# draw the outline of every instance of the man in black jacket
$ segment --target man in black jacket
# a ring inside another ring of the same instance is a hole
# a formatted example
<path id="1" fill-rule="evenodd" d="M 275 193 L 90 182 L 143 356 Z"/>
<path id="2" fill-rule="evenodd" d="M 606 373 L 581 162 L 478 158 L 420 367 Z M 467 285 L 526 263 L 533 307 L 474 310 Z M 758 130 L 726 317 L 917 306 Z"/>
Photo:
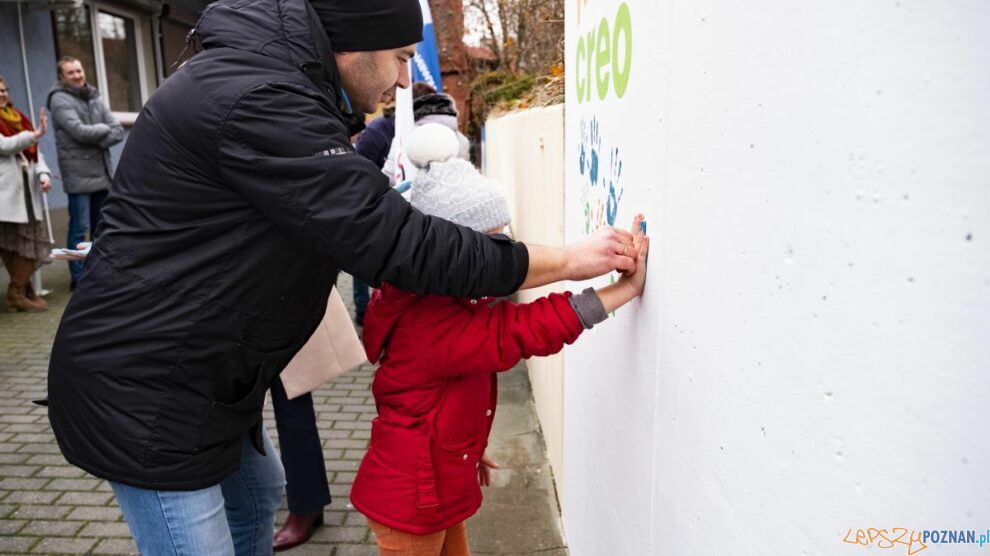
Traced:
<path id="1" fill-rule="evenodd" d="M 408 63 L 421 36 L 422 22 L 417 0 L 222 0 L 206 8 L 196 29 L 204 49 L 171 76 L 146 103 L 127 140 L 103 214 L 100 238 L 92 250 L 77 289 L 65 311 L 53 347 L 49 372 L 50 420 L 62 453 L 70 462 L 110 482 L 143 554 L 268 553 L 272 546 L 272 522 L 284 479 L 260 420 L 267 387 L 317 327 L 339 268 L 376 286 L 384 280 L 410 291 L 469 297 L 499 295 L 563 279 L 585 279 L 617 269 L 634 270 L 632 234 L 609 228 L 577 246 L 560 249 L 521 245 L 503 237 L 489 237 L 418 212 L 388 186 L 386 177 L 370 162 L 353 152 L 348 139 L 388 88 L 408 85 Z"/>

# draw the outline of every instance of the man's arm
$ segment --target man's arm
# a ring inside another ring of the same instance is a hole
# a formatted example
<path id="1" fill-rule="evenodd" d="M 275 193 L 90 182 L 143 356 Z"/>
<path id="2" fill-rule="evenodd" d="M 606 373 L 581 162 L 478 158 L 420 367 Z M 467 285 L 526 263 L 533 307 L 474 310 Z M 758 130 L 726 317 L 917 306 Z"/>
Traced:
<path id="1" fill-rule="evenodd" d="M 498 236 L 489 236 L 419 212 L 388 185 L 386 177 L 372 163 L 351 150 L 346 132 L 308 88 L 292 83 L 266 84 L 244 95 L 222 126 L 218 147 L 219 168 L 223 181 L 243 195 L 278 228 L 301 245 L 331 258 L 337 266 L 373 285 L 386 281 L 408 291 L 466 297 L 509 295 L 522 286 L 531 287 L 563 279 L 584 280 L 610 271 L 634 269 L 631 234 L 613 229 L 603 230 L 576 246 L 559 249 L 523 245 Z M 296 126 L 286 134 L 287 121 Z"/>
<path id="2" fill-rule="evenodd" d="M 584 280 L 605 274 L 614 270 L 625 272 L 635 270 L 633 235 L 628 231 L 609 227 L 600 230 L 582 242 L 561 248 L 555 248 L 536 245 L 527 245 L 529 253 L 529 269 L 520 289 L 532 288 L 563 280 Z"/>
<path id="3" fill-rule="evenodd" d="M 84 124 L 79 117 L 72 100 L 68 98 L 69 93 L 55 93 L 50 97 L 49 106 L 53 120 L 57 123 L 57 127 L 63 130 L 74 140 L 79 143 L 97 145 L 112 132 L 111 128 L 106 123 Z"/>
<path id="4" fill-rule="evenodd" d="M 120 122 L 116 119 L 107 105 L 101 103 L 102 115 L 103 122 L 108 125 L 111 131 L 100 143 L 100 147 L 107 148 L 122 141 L 124 137 L 124 130 Z"/>
<path id="5" fill-rule="evenodd" d="M 280 83 L 261 86 L 245 94 L 222 125 L 217 150 L 221 182 L 238 192 L 271 222 L 273 226 L 306 250 L 330 258 L 335 265 L 373 285 L 386 281 L 408 291 L 468 297 L 507 295 L 520 287 L 528 270 L 528 253 L 525 246 L 503 237 L 491 237 L 417 211 L 389 186 L 386 177 L 369 161 L 352 151 L 345 130 L 319 95 L 302 84 Z"/>

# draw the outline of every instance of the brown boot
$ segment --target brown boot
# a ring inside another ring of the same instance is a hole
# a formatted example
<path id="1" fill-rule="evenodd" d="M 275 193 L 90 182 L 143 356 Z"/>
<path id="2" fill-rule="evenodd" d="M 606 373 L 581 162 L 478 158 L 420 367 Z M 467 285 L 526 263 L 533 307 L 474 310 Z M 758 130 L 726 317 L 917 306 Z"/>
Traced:
<path id="1" fill-rule="evenodd" d="M 48 306 L 47 302 L 42 298 L 38 296 L 33 287 L 31 279 L 29 279 L 26 285 L 25 290 L 25 297 L 43 310 L 47 310 Z"/>
<path id="2" fill-rule="evenodd" d="M 12 259 L 10 277 L 10 283 L 6 297 L 6 304 L 9 311 L 14 312 L 18 311 L 33 312 L 45 311 L 45 307 L 30 300 L 26 295 L 26 291 L 29 284 L 31 275 L 35 268 L 35 261 L 15 254 Z"/>

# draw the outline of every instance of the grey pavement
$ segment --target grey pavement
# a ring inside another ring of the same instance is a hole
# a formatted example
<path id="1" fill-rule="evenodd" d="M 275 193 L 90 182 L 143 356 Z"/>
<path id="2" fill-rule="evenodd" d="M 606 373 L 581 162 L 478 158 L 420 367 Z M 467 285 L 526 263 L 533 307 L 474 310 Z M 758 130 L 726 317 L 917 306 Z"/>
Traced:
<path id="1" fill-rule="evenodd" d="M 51 308 L 42 314 L 0 312 L 0 554 L 137 554 L 108 484 L 67 463 L 59 452 L 47 421 L 46 410 L 30 402 L 45 395 L 49 351 L 61 314 L 68 299 L 68 274 L 65 263 L 53 263 L 44 270 L 44 286 L 54 292 L 46 298 Z M 488 454 L 503 467 L 493 473 L 493 486 L 486 489 L 482 510 L 468 521 L 469 537 L 474 555 L 531 554 L 566 556 L 556 493 L 523 364 L 500 376 L 499 404 Z M 350 488 L 367 445 L 375 409 L 370 387 L 375 367 L 365 365 L 316 390 L 313 395 L 333 502 L 325 511 L 325 525 L 317 530 L 311 542 L 283 554 L 349 556 L 377 554 L 374 539 L 362 517 L 348 502 Z M 62 246 L 66 216 L 64 210 L 54 212 L 56 244 Z M 342 273 L 339 283 L 343 297 L 353 313 L 350 278 Z M 270 406 L 265 408 L 265 422 L 277 447 L 278 442 Z M 0 271 L 0 293 L 6 292 L 7 275 Z M 276 522 L 285 520 L 284 503 Z"/>

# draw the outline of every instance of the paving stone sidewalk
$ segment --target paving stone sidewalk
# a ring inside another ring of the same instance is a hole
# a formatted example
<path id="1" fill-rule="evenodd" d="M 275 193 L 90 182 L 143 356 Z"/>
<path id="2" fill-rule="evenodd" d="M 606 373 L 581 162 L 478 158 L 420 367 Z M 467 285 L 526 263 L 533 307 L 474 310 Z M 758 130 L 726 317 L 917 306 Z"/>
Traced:
<path id="1" fill-rule="evenodd" d="M 33 314 L 0 312 L 0 554 L 137 554 L 136 548 L 107 483 L 67 463 L 59 452 L 47 420 L 46 409 L 30 402 L 45 395 L 49 351 L 61 314 L 69 297 L 66 264 L 57 262 L 44 270 L 45 287 L 51 290 L 48 312 Z M 524 368 L 520 367 L 500 377 L 500 403 L 489 452 L 504 468 L 495 473 L 481 511 L 468 522 L 473 554 L 517 554 L 566 555 L 554 487 Z M 365 365 L 314 391 L 314 401 L 333 501 L 325 513 L 326 525 L 317 531 L 310 543 L 284 553 L 291 556 L 306 554 L 340 556 L 378 554 L 364 518 L 351 507 L 347 496 L 367 444 L 375 409 L 370 387 L 375 367 Z M 338 284 L 352 313 L 350 278 L 343 274 Z M 265 409 L 265 422 L 277 447 L 277 439 L 271 407 Z M 64 237 L 65 216 L 63 211 L 55 215 L 56 237 Z M 7 276 L 0 272 L 0 293 L 6 291 Z M 285 517 L 284 503 L 276 522 L 281 523 Z"/>

